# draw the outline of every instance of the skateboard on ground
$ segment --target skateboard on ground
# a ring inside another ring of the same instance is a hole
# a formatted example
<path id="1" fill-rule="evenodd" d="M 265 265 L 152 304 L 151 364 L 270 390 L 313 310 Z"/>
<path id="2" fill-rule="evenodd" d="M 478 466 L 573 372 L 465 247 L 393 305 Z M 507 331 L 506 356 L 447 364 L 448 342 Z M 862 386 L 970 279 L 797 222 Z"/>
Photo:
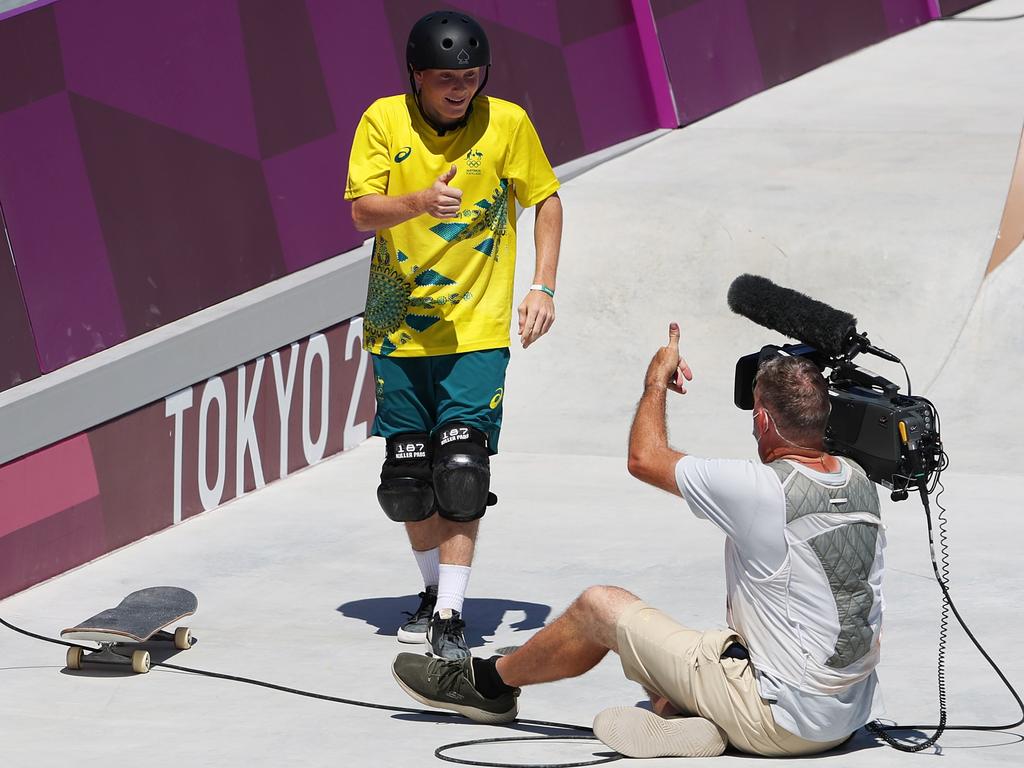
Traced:
<path id="1" fill-rule="evenodd" d="M 151 661 L 149 650 L 136 647 L 143 643 L 157 641 L 173 643 L 176 649 L 188 650 L 194 642 L 189 627 L 177 627 L 173 634 L 162 629 L 195 612 L 198 605 L 197 597 L 190 591 L 176 587 L 159 586 L 135 591 L 124 598 L 118 606 L 105 610 L 62 632 L 61 636 L 67 640 L 99 643 L 100 649 L 91 651 L 77 646 L 69 648 L 67 654 L 67 669 L 78 670 L 86 663 L 131 665 L 133 671 L 139 674 L 149 672 Z"/>

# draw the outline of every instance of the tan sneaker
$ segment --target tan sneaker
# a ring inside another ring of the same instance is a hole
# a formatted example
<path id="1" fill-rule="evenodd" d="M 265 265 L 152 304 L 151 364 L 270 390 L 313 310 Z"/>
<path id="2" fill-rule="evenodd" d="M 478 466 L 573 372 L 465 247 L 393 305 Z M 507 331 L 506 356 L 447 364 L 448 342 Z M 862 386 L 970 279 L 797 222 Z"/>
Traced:
<path id="1" fill-rule="evenodd" d="M 594 735 L 605 745 L 629 758 L 679 757 L 710 757 L 722 754 L 726 747 L 726 740 L 722 731 L 711 721 L 700 717 L 685 717 L 663 718 L 647 710 L 634 707 L 613 707 L 598 713 L 593 724 Z"/>

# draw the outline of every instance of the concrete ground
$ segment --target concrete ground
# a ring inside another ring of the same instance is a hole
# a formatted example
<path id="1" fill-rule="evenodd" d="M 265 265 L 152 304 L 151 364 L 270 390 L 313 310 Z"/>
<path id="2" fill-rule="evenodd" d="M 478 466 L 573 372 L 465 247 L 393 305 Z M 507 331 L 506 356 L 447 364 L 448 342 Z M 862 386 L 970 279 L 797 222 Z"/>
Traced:
<path id="1" fill-rule="evenodd" d="M 1024 21 L 997 24 L 936 23 L 860 52 L 617 158 L 569 182 L 562 193 L 568 217 L 553 334 L 527 351 L 513 350 L 501 453 L 494 461 L 494 486 L 502 501 L 485 520 L 467 603 L 468 639 L 480 655 L 523 642 L 591 583 L 621 584 L 694 627 L 723 625 L 722 535 L 691 516 L 679 500 L 639 484 L 625 473 L 625 438 L 646 363 L 674 319 L 683 326 L 683 348 L 696 376 L 688 396 L 672 400 L 669 417 L 673 443 L 701 455 L 753 456 L 749 416 L 730 405 L 734 359 L 780 337 L 728 312 L 724 292 L 738 273 L 756 272 L 855 314 L 874 342 L 905 359 L 917 392 L 932 397 L 940 411 L 951 467 L 944 477 L 953 595 L 963 617 L 1013 683 L 1024 682 L 1024 664 L 1016 650 L 1024 619 L 1015 598 L 1024 586 L 1015 556 L 1019 550 L 1024 420 L 1013 400 L 1024 354 L 1020 251 L 983 281 L 1024 121 Z M 383 443 L 373 439 L 352 451 L 1 602 L 0 617 L 48 636 L 146 585 L 176 584 L 197 592 L 201 607 L 190 623 L 200 642 L 173 663 L 384 705 L 415 707 L 389 676 L 401 611 L 414 609 L 419 577 L 400 528 L 383 518 L 374 499 Z M 490 727 L 448 717 L 366 709 L 157 668 L 146 675 L 64 670 L 63 649 L 0 629 L 0 754 L 9 766 L 170 762 L 200 766 L 440 765 L 432 751 L 443 742 L 553 732 L 542 726 Z M 937 717 L 936 664 L 940 595 L 931 573 L 923 509 L 915 499 L 894 505 L 882 492 L 888 537 L 882 716 L 903 723 L 933 723 Z M 1021 729 L 947 733 L 939 748 L 911 758 L 879 745 L 862 732 L 842 750 L 813 759 L 834 766 L 886 766 L 943 756 L 945 765 L 1019 765 L 1024 759 Z M 528 689 L 521 696 L 521 717 L 587 725 L 603 707 L 638 702 L 641 694 L 610 657 L 586 677 Z M 955 724 L 1004 724 L 1019 718 L 1015 703 L 953 622 L 947 653 L 948 720 Z M 594 742 L 487 744 L 451 753 L 461 759 L 520 764 L 586 761 L 607 751 Z M 972 12 L 975 16 L 1024 13 L 1022 0 L 1000 0 Z M 900 370 L 869 358 L 864 363 L 899 382 Z M 753 765 L 761 761 L 731 753 L 718 762 Z M 521 242 L 530 242 L 530 213 L 522 218 Z M 530 258 L 520 259 L 520 284 L 529 280 Z"/>

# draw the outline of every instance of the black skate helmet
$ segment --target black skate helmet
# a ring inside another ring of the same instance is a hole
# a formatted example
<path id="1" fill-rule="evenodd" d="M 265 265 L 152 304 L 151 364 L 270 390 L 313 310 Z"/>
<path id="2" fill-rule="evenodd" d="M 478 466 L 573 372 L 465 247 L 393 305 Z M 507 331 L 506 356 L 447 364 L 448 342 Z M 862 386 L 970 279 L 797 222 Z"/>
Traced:
<path id="1" fill-rule="evenodd" d="M 414 24 L 409 34 L 406 51 L 406 60 L 413 92 L 417 92 L 412 72 L 428 69 L 464 69 L 484 67 L 484 77 L 475 95 L 480 93 L 486 83 L 491 62 L 489 42 L 484 30 L 478 22 L 467 14 L 451 11 L 436 11 L 426 15 Z"/>

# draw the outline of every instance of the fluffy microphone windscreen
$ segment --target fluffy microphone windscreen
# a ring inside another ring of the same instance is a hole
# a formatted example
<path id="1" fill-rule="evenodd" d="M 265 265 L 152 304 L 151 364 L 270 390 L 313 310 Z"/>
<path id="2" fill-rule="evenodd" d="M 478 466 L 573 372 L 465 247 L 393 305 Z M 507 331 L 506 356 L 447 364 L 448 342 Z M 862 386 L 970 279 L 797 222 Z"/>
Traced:
<path id="1" fill-rule="evenodd" d="M 831 356 L 843 355 L 845 343 L 851 334 L 856 332 L 856 318 L 849 313 L 835 309 L 800 292 L 779 286 L 764 277 L 744 273 L 730 284 L 727 300 L 731 310 L 761 325 L 808 344 Z"/>

